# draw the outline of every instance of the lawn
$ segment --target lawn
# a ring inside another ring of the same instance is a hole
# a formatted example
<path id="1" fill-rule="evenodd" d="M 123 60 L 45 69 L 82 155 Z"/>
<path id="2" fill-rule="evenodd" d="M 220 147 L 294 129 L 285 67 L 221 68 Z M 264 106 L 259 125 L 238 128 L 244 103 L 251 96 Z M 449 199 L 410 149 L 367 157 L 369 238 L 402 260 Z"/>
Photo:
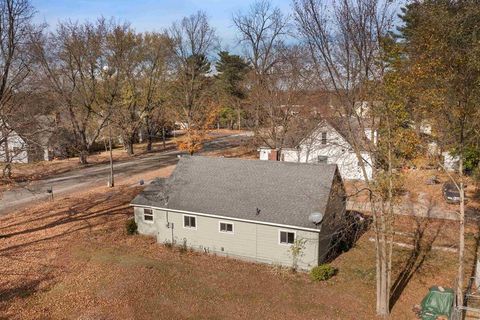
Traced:
<path id="1" fill-rule="evenodd" d="M 128 236 L 125 231 L 125 221 L 133 215 L 128 203 L 140 189 L 123 185 L 113 190 L 103 187 L 84 193 L 42 204 L 0 218 L 0 318 L 17 319 L 369 319 L 375 318 L 375 283 L 374 244 L 370 241 L 371 231 L 364 234 L 353 249 L 339 256 L 332 263 L 339 271 L 329 282 L 313 283 L 307 274 L 210 255 L 172 249 L 155 243 L 154 239 L 138 235 Z M 397 229 L 402 232 L 397 241 L 416 243 L 417 250 L 395 247 L 393 280 L 399 279 L 397 292 L 399 297 L 393 308 L 393 319 L 413 319 L 412 306 L 418 303 L 431 285 L 453 286 L 455 277 L 456 253 L 432 250 L 432 245 L 456 247 L 455 223 L 451 221 L 436 221 L 401 216 L 397 220 Z M 469 248 L 473 248 L 475 226 L 470 226 L 468 238 Z"/>

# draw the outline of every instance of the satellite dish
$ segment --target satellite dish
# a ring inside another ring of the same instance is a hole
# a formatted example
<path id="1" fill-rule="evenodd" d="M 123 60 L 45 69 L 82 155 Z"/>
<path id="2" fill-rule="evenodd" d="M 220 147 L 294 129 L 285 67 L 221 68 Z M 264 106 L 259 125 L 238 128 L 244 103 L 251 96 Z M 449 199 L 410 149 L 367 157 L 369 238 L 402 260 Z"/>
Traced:
<path id="1" fill-rule="evenodd" d="M 309 215 L 309 221 L 317 225 L 318 224 L 323 220 L 323 214 L 319 212 L 314 212 Z"/>

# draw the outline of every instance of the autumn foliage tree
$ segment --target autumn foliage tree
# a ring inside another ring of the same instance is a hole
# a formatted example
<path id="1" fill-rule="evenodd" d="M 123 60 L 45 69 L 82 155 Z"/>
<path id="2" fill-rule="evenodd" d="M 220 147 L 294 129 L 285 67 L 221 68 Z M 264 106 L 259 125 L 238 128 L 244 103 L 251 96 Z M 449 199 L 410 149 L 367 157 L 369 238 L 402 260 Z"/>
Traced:
<path id="1" fill-rule="evenodd" d="M 171 83 L 168 102 L 175 114 L 176 119 L 185 130 L 185 136 L 180 140 L 178 145 L 180 149 L 185 150 L 192 154 L 198 151 L 201 147 L 207 131 L 215 120 L 218 110 L 218 105 L 213 98 L 212 90 L 213 86 L 213 79 L 210 75 L 210 64 L 208 56 L 217 45 L 218 39 L 213 28 L 209 24 L 206 14 L 202 12 L 198 12 L 173 24 L 169 31 L 169 35 L 172 41 L 174 56 L 174 65 L 175 75 Z"/>
<path id="2" fill-rule="evenodd" d="M 402 18 L 405 24 L 400 30 L 405 59 L 403 66 L 403 71 L 409 81 L 409 90 L 416 102 L 415 114 L 429 120 L 438 138 L 437 142 L 443 150 L 447 150 L 459 156 L 459 165 L 458 176 L 450 176 L 459 191 L 461 200 L 459 207 L 459 249 L 457 283 L 457 303 L 463 306 L 465 228 L 465 191 L 464 162 L 470 146 L 474 146 L 477 142 L 480 123 L 480 85 L 480 44 L 478 32 L 480 25 L 480 8 L 477 1 L 456 1 L 431 0 L 411 3 L 403 11 Z"/>

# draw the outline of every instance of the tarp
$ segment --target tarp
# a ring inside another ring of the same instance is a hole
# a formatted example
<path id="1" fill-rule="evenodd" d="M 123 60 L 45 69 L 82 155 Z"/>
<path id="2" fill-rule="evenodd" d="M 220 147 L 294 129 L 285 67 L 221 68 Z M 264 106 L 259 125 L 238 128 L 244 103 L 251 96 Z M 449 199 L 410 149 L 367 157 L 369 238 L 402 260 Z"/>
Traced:
<path id="1" fill-rule="evenodd" d="M 426 297 L 422 300 L 421 305 L 421 320 L 434 320 L 441 316 L 446 316 L 449 320 L 451 315 L 453 306 L 454 299 L 455 295 L 453 290 L 449 288 L 444 288 L 442 292 L 439 287 L 435 286 L 430 288 L 428 293 Z"/>

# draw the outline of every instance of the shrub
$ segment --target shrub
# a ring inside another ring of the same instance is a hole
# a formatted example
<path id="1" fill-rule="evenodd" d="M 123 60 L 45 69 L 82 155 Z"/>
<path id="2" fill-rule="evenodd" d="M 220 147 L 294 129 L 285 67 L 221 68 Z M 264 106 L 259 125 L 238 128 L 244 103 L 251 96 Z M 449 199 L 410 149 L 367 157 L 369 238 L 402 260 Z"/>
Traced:
<path id="1" fill-rule="evenodd" d="M 165 240 L 164 245 L 167 249 L 172 249 L 173 247 L 173 243 L 168 241 L 166 241 Z"/>
<path id="2" fill-rule="evenodd" d="M 128 235 L 132 235 L 137 234 L 137 230 L 138 228 L 136 223 L 134 219 L 128 219 L 126 223 L 126 230 Z"/>
<path id="3" fill-rule="evenodd" d="M 328 264 L 323 264 L 313 268 L 310 273 L 312 280 L 317 281 L 324 281 L 329 279 L 336 274 L 336 269 Z"/>
<path id="4" fill-rule="evenodd" d="M 184 237 L 183 241 L 182 245 L 181 245 L 179 250 L 181 254 L 182 253 L 186 253 L 188 251 L 187 242 L 187 241 Z"/>

